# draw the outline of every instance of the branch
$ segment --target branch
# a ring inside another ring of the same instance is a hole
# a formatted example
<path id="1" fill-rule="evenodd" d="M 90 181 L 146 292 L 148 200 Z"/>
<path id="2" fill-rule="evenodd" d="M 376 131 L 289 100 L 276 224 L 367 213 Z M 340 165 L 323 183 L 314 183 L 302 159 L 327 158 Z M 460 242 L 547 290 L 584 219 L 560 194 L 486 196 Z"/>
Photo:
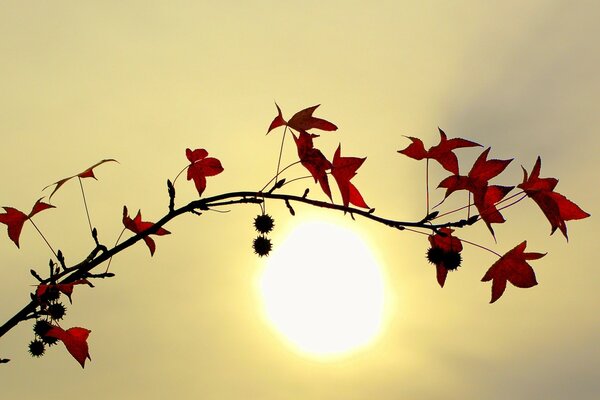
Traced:
<path id="1" fill-rule="evenodd" d="M 71 283 L 83 278 L 105 278 L 113 275 L 103 274 L 92 274 L 91 270 L 149 235 L 154 233 L 173 219 L 185 213 L 191 213 L 198 214 L 198 210 L 209 210 L 214 207 L 227 206 L 238 204 L 260 204 L 266 199 L 270 199 L 283 201 L 289 206 L 290 201 L 317 207 L 330 209 L 348 213 L 353 217 L 357 215 L 399 230 L 403 230 L 407 227 L 428 229 L 436 233 L 440 228 L 449 227 L 462 227 L 473 224 L 478 219 L 472 217 L 468 220 L 462 220 L 440 224 L 431 224 L 429 216 L 418 221 L 413 222 L 390 219 L 375 215 L 373 209 L 367 210 L 311 199 L 301 196 L 268 192 L 242 191 L 225 193 L 192 201 L 176 210 L 173 206 L 173 200 L 174 194 L 170 186 L 169 190 L 170 200 L 169 212 L 148 229 L 133 236 L 110 249 L 97 243 L 96 246 L 84 260 L 70 267 L 64 266 L 61 272 L 46 279 L 37 279 L 46 284 L 51 281 L 58 283 Z M 38 298 L 32 293 L 30 302 L 0 327 L 0 338 L 21 322 L 27 320 L 31 314 L 35 312 L 39 305 Z"/>

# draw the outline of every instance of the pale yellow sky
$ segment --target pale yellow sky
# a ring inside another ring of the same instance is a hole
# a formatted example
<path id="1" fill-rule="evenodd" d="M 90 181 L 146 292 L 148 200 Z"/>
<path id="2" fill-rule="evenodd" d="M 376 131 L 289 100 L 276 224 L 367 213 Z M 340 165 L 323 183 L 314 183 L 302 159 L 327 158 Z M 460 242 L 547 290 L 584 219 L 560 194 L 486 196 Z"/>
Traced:
<path id="1" fill-rule="evenodd" d="M 600 272 L 594 263 L 599 195 L 597 180 L 599 66 L 600 7 L 593 1 L 511 1 L 499 3 L 473 1 L 380 1 L 228 2 L 66 1 L 36 2 L 4 1 L 0 3 L 0 179 L 2 186 L 0 204 L 28 210 L 46 185 L 110 156 L 121 162 L 98 168 L 99 182 L 86 182 L 86 193 L 101 240 L 111 245 L 120 231 L 122 205 L 152 221 L 165 213 L 168 202 L 165 185 L 186 164 L 185 147 L 202 147 L 221 160 L 226 171 L 210 180 L 205 194 L 258 189 L 271 177 L 278 157 L 279 135 L 264 135 L 279 103 L 287 117 L 301 108 L 320 103 L 319 114 L 339 125 L 339 132 L 323 134 L 322 149 L 330 155 L 341 141 L 344 155 L 368 156 L 355 181 L 368 204 L 389 217 L 413 221 L 423 216 L 423 164 L 400 156 L 395 152 L 408 144 L 403 135 L 420 136 L 429 146 L 437 141 L 437 128 L 492 147 L 492 157 L 516 159 L 496 183 L 513 184 L 521 180 L 520 164 L 530 169 L 539 154 L 543 160 L 542 175 L 561 179 L 557 188 L 594 217 L 569 223 L 569 243 L 559 233 L 549 237 L 550 225 L 532 202 L 506 211 L 507 224 L 495 226 L 498 244 L 479 226 L 461 235 L 503 253 L 527 238 L 529 250 L 549 253 L 533 263 L 540 285 L 526 291 L 509 286 L 500 301 L 489 305 L 490 285 L 479 281 L 495 258 L 470 246 L 464 249 L 464 266 L 440 289 L 424 256 L 427 246 L 423 236 L 393 231 L 360 219 L 353 226 L 377 253 L 389 292 L 385 329 L 374 344 L 346 358 L 324 363 L 292 352 L 265 321 L 256 286 L 264 262 L 252 253 L 254 206 L 234 207 L 230 213 L 181 218 L 166 226 L 174 234 L 158 238 L 155 257 L 141 244 L 112 261 L 116 279 L 96 282 L 96 289 L 77 288 L 65 325 L 89 327 L 91 360 L 83 371 L 63 348 L 55 348 L 40 360 L 27 356 L 32 324 L 23 324 L 0 340 L 0 356 L 13 360 L 0 368 L 1 398 L 65 398 L 79 394 L 89 399 L 173 398 L 240 399 L 531 399 L 600 398 L 599 293 Z M 25 226 L 19 251 L 7 237 L 0 237 L 3 322 L 25 303 L 33 281 L 28 269 L 46 270 L 50 254 L 31 226 Z M 35 222 L 72 263 L 82 258 L 92 246 L 76 183 L 68 185 L 53 197 L 58 209 L 45 212 Z M 348 218 L 299 206 L 293 219 L 281 203 L 268 205 L 276 219 L 275 244 L 296 224 L 309 218 L 327 218 L 347 225 Z M 196 197 L 193 186 L 178 184 L 179 202 Z M 478 153 L 465 151 L 464 172 Z M 432 169 L 433 180 L 445 177 L 441 169 Z M 284 157 L 292 162 L 296 151 L 289 147 Z"/>

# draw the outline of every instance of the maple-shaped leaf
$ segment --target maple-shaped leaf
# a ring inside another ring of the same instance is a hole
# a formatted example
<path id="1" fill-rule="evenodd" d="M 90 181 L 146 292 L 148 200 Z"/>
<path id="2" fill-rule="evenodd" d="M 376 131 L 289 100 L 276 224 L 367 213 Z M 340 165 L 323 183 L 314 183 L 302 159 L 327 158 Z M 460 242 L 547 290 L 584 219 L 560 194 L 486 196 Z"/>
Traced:
<path id="1" fill-rule="evenodd" d="M 346 206 L 353 204 L 358 207 L 369 208 L 358 190 L 350 181 L 356 174 L 357 169 L 363 164 L 366 158 L 350 157 L 341 157 L 341 145 L 340 143 L 334 155 L 332 164 L 331 173 L 338 185 L 342 197 L 343 205 Z"/>
<path id="2" fill-rule="evenodd" d="M 458 161 L 456 156 L 453 151 L 454 150 L 459 148 L 481 146 L 480 144 L 465 139 L 459 138 L 448 139 L 445 133 L 442 129 L 438 128 L 440 135 L 440 143 L 427 150 L 426 151 L 423 143 L 420 139 L 413 137 L 406 137 L 413 142 L 403 150 L 399 150 L 398 152 L 416 160 L 421 160 L 426 158 L 435 160 L 439 162 L 443 168 L 455 174 L 459 173 Z"/>
<path id="3" fill-rule="evenodd" d="M 49 289 L 54 288 L 66 295 L 71 302 L 71 297 L 73 290 L 73 286 L 81 284 L 85 284 L 92 285 L 89 281 L 85 279 L 80 279 L 70 283 L 48 284 L 39 284 L 36 290 L 36 296 L 39 300 Z"/>
<path id="4" fill-rule="evenodd" d="M 527 242 L 525 240 L 504 255 L 490 267 L 482 279 L 483 282 L 492 280 L 492 292 L 490 304 L 494 302 L 500 298 L 504 292 L 506 287 L 507 281 L 520 288 L 529 288 L 537 285 L 536 277 L 533 268 L 526 262 L 529 260 L 535 260 L 545 256 L 545 253 L 537 253 L 533 252 L 529 253 L 524 252 Z"/>
<path id="5" fill-rule="evenodd" d="M 127 206 L 124 206 L 123 211 L 123 223 L 126 228 L 137 234 L 145 231 L 153 227 L 155 224 L 151 222 L 142 221 L 141 211 L 139 209 L 134 219 L 131 219 L 128 214 Z M 156 246 L 154 240 L 147 235 L 142 238 L 150 250 L 151 256 L 154 254 Z M 151 234 L 160 236 L 170 234 L 170 232 L 160 226 L 157 231 Z"/>
<path id="6" fill-rule="evenodd" d="M 558 227 L 568 241 L 566 221 L 586 218 L 591 216 L 563 195 L 554 191 L 559 179 L 554 178 L 539 178 L 541 167 L 541 159 L 539 155 L 529 177 L 526 170 L 523 167 L 524 177 L 523 182 L 518 185 L 527 195 L 535 201 L 551 224 L 551 233 L 552 235 Z"/>
<path id="7" fill-rule="evenodd" d="M 459 265 L 461 260 L 460 253 L 463 248 L 462 243 L 459 238 L 452 236 L 454 230 L 450 228 L 445 227 L 438 230 L 440 231 L 428 236 L 431 247 L 428 256 L 429 261 L 436 265 L 436 277 L 440 287 L 444 286 L 448 271 L 456 269 Z"/>
<path id="8" fill-rule="evenodd" d="M 317 105 L 301 110 L 292 116 L 289 121 L 285 121 L 280 108 L 275 102 L 278 114 L 271 123 L 268 129 L 267 134 L 272 130 L 278 127 L 285 125 L 299 132 L 303 131 L 307 131 L 311 129 L 318 129 L 326 131 L 333 131 L 337 130 L 337 126 L 330 122 L 313 116 L 314 111 L 321 105 Z"/>
<path id="9" fill-rule="evenodd" d="M 501 223 L 505 221 L 500 212 L 496 209 L 495 204 L 503 198 L 514 188 L 510 186 L 489 185 L 489 180 L 500 174 L 510 163 L 512 159 L 507 160 L 487 159 L 490 149 L 488 148 L 482 152 L 473 165 L 467 176 L 454 174 L 441 181 L 438 187 L 446 188 L 445 199 L 456 190 L 467 190 L 473 194 L 473 201 L 482 219 L 486 224 L 493 236 L 494 232 L 491 226 L 492 223 Z"/>
<path id="10" fill-rule="evenodd" d="M 92 178 L 97 179 L 94 174 L 94 168 L 98 167 L 98 166 L 107 162 L 119 162 L 114 159 L 104 159 L 88 168 L 82 172 L 66 178 L 61 179 L 43 188 L 42 191 L 49 187 L 56 185 L 49 197 L 49 201 L 57 190 L 67 182 L 72 179 L 77 177 L 80 178 Z"/>
<path id="11" fill-rule="evenodd" d="M 301 163 L 311 174 L 316 182 L 319 182 L 322 189 L 327 196 L 332 200 L 331 192 L 326 171 L 332 168 L 331 162 L 327 160 L 320 150 L 314 148 L 313 142 L 313 138 L 319 136 L 314 134 L 310 134 L 304 131 L 300 131 L 297 138 L 293 133 L 292 135 L 295 141 L 299 158 Z"/>
<path id="12" fill-rule="evenodd" d="M 187 168 L 187 180 L 193 180 L 199 195 L 201 196 L 206 187 L 206 177 L 210 176 L 214 176 L 220 173 L 224 170 L 219 160 L 212 157 L 208 157 L 208 152 L 204 149 L 198 149 L 192 150 L 188 148 L 186 151 L 186 158 L 190 161 L 190 165 Z"/>
<path id="13" fill-rule="evenodd" d="M 86 359 L 91 360 L 87 343 L 87 339 L 91 331 L 87 329 L 79 327 L 73 327 L 66 330 L 66 331 L 57 326 L 53 326 L 44 336 L 55 338 L 62 341 L 68 351 L 78 362 L 84 368 Z"/>
<path id="14" fill-rule="evenodd" d="M 51 205 L 43 202 L 41 198 L 37 200 L 29 214 L 25 214 L 17 209 L 10 207 L 4 207 L 5 213 L 0 214 L 0 223 L 3 223 L 7 225 L 8 235 L 11 240 L 19 247 L 19 240 L 22 229 L 25 222 L 30 219 L 36 214 L 46 209 L 53 208 L 55 207 Z"/>

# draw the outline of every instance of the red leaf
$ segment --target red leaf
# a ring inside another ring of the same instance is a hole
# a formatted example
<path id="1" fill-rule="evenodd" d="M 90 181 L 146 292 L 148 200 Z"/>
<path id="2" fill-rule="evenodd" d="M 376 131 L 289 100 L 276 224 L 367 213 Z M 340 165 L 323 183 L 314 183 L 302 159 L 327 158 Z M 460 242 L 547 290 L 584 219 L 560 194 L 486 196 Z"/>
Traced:
<path id="1" fill-rule="evenodd" d="M 492 294 L 490 303 L 494 302 L 501 297 L 505 290 L 507 281 L 520 288 L 528 288 L 537 285 L 536 277 L 533 269 L 527 262 L 527 260 L 534 260 L 545 256 L 545 253 L 524 253 L 527 241 L 524 241 L 504 255 L 490 267 L 482 279 L 484 282 L 492 280 Z"/>
<path id="2" fill-rule="evenodd" d="M 503 199 L 514 187 L 510 186 L 505 186 L 493 185 L 487 187 L 484 192 L 479 191 L 474 196 L 474 206 L 477 208 L 481 218 L 486 224 L 491 233 L 495 237 L 493 229 L 491 226 L 492 223 L 502 223 L 506 221 L 496 207 L 496 203 Z"/>
<path id="3" fill-rule="evenodd" d="M 312 116 L 313 112 L 321 105 L 316 105 L 311 107 L 304 109 L 294 114 L 287 124 L 289 127 L 298 131 L 307 131 L 311 129 L 318 129 L 326 131 L 333 131 L 337 130 L 337 126 L 330 122 L 322 119 L 318 118 Z"/>
<path id="4" fill-rule="evenodd" d="M 492 223 L 501 223 L 505 221 L 500 212 L 496 209 L 495 204 L 503 198 L 514 187 L 500 186 L 489 186 L 488 181 L 502 172 L 512 160 L 500 160 L 496 159 L 486 160 L 491 148 L 488 148 L 482 152 L 475 162 L 467 176 L 453 175 L 443 180 L 437 187 L 447 188 L 445 197 L 447 197 L 456 190 L 466 190 L 473 193 L 474 204 L 493 236 L 494 232 L 491 226 Z"/>
<path id="5" fill-rule="evenodd" d="M 428 239 L 432 248 L 442 249 L 443 255 L 450 253 L 460 253 L 463 248 L 462 243 L 459 238 L 452 236 L 453 229 L 445 227 L 439 229 L 441 233 L 436 233 L 428 236 Z M 440 287 L 443 287 L 445 283 L 449 269 L 446 265 L 446 257 L 443 256 L 435 263 L 436 267 L 436 277 Z"/>
<path id="6" fill-rule="evenodd" d="M 481 145 L 465 139 L 459 138 L 447 139 L 445 132 L 438 128 L 440 135 L 440 143 L 430 148 L 429 150 L 425 150 L 423 142 L 420 139 L 412 137 L 408 137 L 412 142 L 407 148 L 398 151 L 398 152 L 416 160 L 420 160 L 426 158 L 433 159 L 439 162 L 443 168 L 457 175 L 459 172 L 458 161 L 456 156 L 452 151 L 458 148 L 481 146 Z"/>
<path id="7" fill-rule="evenodd" d="M 330 122 L 313 116 L 313 112 L 320 106 L 316 105 L 302 110 L 293 115 L 290 120 L 286 122 L 282 115 L 281 110 L 276 103 L 278 114 L 270 124 L 267 134 L 273 129 L 285 125 L 299 132 L 306 131 L 313 129 L 318 129 L 326 131 L 333 131 L 337 130 L 337 126 Z"/>
<path id="8" fill-rule="evenodd" d="M 283 119 L 281 110 L 279 106 L 275 103 L 278 113 L 278 114 L 271 123 L 268 129 L 267 134 L 272 130 L 276 128 L 281 126 L 286 125 L 286 121 Z"/>
<path id="9" fill-rule="evenodd" d="M 126 228 L 137 234 L 141 233 L 147 230 L 152 228 L 155 224 L 151 222 L 143 221 L 142 222 L 141 211 L 138 212 L 134 219 L 131 219 L 128 215 L 128 211 L 126 206 L 124 206 L 123 211 L 123 223 Z M 152 256 L 155 251 L 155 245 L 154 240 L 147 235 L 142 238 L 148 247 Z M 170 232 L 165 229 L 161 227 L 151 234 L 160 236 L 170 234 Z"/>
<path id="10" fill-rule="evenodd" d="M 337 183 L 342 197 L 343 205 L 347 206 L 351 203 L 358 207 L 369 208 L 359 191 L 356 188 L 350 181 L 356 174 L 357 169 L 363 164 L 366 158 L 348 157 L 341 157 L 341 143 L 334 154 L 331 171 L 331 175 L 333 176 Z"/>
<path id="11" fill-rule="evenodd" d="M 10 239 L 19 247 L 19 240 L 22 229 L 25 222 L 30 219 L 36 214 L 48 208 L 55 208 L 52 205 L 42 202 L 40 197 L 35 203 L 30 213 L 27 215 L 17 209 L 10 207 L 3 207 L 6 212 L 0 215 L 0 223 L 3 223 L 7 225 L 8 234 Z"/>
<path id="12" fill-rule="evenodd" d="M 432 234 L 428 238 L 432 247 L 436 247 L 441 249 L 447 252 L 461 252 L 463 248 L 461 240 L 458 238 L 451 235 L 455 231 L 450 228 L 445 227 L 438 229 L 442 234 L 438 233 Z"/>
<path id="13" fill-rule="evenodd" d="M 59 327 L 53 326 L 46 334 L 45 336 L 53 337 L 62 341 L 68 351 L 80 364 L 84 368 L 86 359 L 91 359 L 88 348 L 87 339 L 91 331 L 87 329 L 78 327 L 69 328 L 66 331 Z"/>
<path id="14" fill-rule="evenodd" d="M 71 302 L 71 297 L 73 290 L 74 285 L 85 284 L 91 285 L 90 282 L 85 279 L 81 279 L 70 283 L 52 284 L 39 284 L 36 290 L 36 296 L 39 300 L 46 292 L 50 287 L 55 287 L 61 292 L 66 295 Z"/>
<path id="15" fill-rule="evenodd" d="M 219 160 L 212 157 L 208 157 L 208 152 L 204 149 L 200 149 L 192 150 L 188 148 L 186 151 L 186 157 L 190 162 L 190 164 L 187 168 L 187 180 L 193 180 L 200 196 L 201 196 L 206 186 L 206 177 L 210 176 L 214 176 L 220 173 L 224 170 Z"/>
<path id="16" fill-rule="evenodd" d="M 586 218 L 590 215 L 560 193 L 553 192 L 559 180 L 552 178 L 539 178 L 539 174 L 541 169 L 541 159 L 539 155 L 529 177 L 526 170 L 524 169 L 524 178 L 522 183 L 518 185 L 527 195 L 535 201 L 551 224 L 551 235 L 555 232 L 558 227 L 562 233 L 568 240 L 566 221 Z"/>
<path id="17" fill-rule="evenodd" d="M 407 136 L 405 136 L 413 142 L 409 146 L 402 150 L 398 150 L 397 152 L 405 155 L 416 160 L 421 160 L 428 157 L 429 155 L 427 150 L 425 150 L 423 142 L 419 138 Z"/>
<path id="18" fill-rule="evenodd" d="M 332 199 L 331 192 L 326 171 L 331 169 L 332 165 L 325 157 L 320 150 L 313 147 L 313 137 L 317 137 L 319 135 L 310 134 L 304 131 L 300 131 L 298 137 L 292 134 L 296 144 L 299 158 L 301 163 L 311 174 L 316 182 L 318 181 L 322 189 L 329 198 Z"/>
<path id="19" fill-rule="evenodd" d="M 60 180 L 45 187 L 43 190 L 51 186 L 56 185 L 49 197 L 51 199 L 55 192 L 63 185 L 68 181 L 75 177 L 82 178 L 92 178 L 96 179 L 95 175 L 93 170 L 98 166 L 107 162 L 119 162 L 114 159 L 105 159 L 101 161 L 88 168 L 82 172 L 66 178 Z"/>

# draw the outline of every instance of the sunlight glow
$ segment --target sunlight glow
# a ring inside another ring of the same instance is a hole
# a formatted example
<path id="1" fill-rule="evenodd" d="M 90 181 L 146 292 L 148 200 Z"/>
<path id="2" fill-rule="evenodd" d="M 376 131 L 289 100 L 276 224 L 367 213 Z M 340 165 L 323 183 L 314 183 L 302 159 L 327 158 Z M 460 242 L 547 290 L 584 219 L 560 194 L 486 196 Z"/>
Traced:
<path id="1" fill-rule="evenodd" d="M 305 223 L 299 226 L 280 244 L 276 245 L 273 253 L 268 259 L 259 281 L 259 285 L 267 318 L 279 333 L 300 352 L 319 358 L 336 357 L 364 347 L 373 341 L 381 329 L 384 306 L 384 281 L 379 265 L 364 241 L 354 232 L 340 226 L 320 221 Z"/>

